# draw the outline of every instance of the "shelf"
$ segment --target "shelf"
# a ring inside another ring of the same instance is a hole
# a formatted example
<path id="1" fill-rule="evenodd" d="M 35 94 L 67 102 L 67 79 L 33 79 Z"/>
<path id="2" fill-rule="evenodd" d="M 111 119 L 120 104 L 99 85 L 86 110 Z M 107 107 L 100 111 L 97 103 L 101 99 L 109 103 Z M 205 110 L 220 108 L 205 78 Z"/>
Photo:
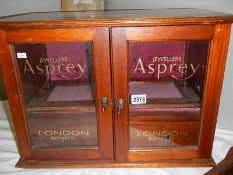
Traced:
<path id="1" fill-rule="evenodd" d="M 60 101 L 64 102 L 73 101 L 93 101 L 94 99 L 92 91 L 93 93 L 93 91 L 90 84 L 85 84 L 77 85 L 74 84 L 70 85 L 55 85 L 55 86 L 49 95 L 46 100 L 46 102 L 56 102 Z"/>
<path id="2" fill-rule="evenodd" d="M 27 105 L 27 111 L 30 112 L 52 112 L 57 111 L 64 112 L 68 111 L 71 113 L 86 113 L 84 112 L 91 113 L 96 113 L 96 110 L 94 96 L 92 92 L 91 85 L 89 84 L 56 84 L 55 83 L 54 87 L 49 90 L 45 91 L 47 92 L 42 91 L 31 98 L 31 99 Z"/>
<path id="3" fill-rule="evenodd" d="M 130 82 L 129 87 L 129 95 L 142 94 L 146 94 L 147 98 L 147 104 L 129 104 L 129 110 L 130 116 L 150 115 L 168 115 L 172 113 L 174 114 L 185 113 L 189 113 L 200 114 L 200 97 L 196 94 L 192 88 L 188 83 L 184 87 L 184 84 L 178 82 L 168 81 L 162 81 L 160 82 Z"/>

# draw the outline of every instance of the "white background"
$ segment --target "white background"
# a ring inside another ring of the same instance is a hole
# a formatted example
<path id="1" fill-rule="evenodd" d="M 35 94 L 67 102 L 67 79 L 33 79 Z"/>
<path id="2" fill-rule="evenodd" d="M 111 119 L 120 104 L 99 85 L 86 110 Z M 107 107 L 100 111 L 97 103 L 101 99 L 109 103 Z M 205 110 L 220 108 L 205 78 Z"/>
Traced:
<path id="1" fill-rule="evenodd" d="M 170 8 L 199 8 L 208 9 L 225 12 L 233 14 L 233 0 L 197 0 L 193 1 L 181 0 L 168 0 L 164 1 L 160 0 L 105 0 L 105 9 L 133 9 Z M 233 130 L 233 37 L 231 37 L 225 74 L 223 86 L 220 106 L 217 126 L 224 129 Z M 56 11 L 60 10 L 60 0 L 0 0 L 0 16 L 22 13 L 37 11 Z"/>

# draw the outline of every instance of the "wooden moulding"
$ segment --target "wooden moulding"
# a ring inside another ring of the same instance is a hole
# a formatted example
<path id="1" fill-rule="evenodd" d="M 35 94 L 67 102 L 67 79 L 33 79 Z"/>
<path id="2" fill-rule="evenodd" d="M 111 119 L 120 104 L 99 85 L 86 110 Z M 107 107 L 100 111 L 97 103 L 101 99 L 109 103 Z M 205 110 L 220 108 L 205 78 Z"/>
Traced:
<path id="1" fill-rule="evenodd" d="M 92 11 L 70 12 L 51 12 L 29 13 L 0 18 L 0 28 L 6 28 L 4 29 L 15 28 L 47 28 L 62 27 L 66 28 L 94 26 L 96 27 L 101 26 L 158 26 L 165 25 L 163 26 L 173 25 L 183 25 L 202 24 L 231 23 L 233 19 L 232 15 L 224 13 L 211 11 L 203 9 L 175 9 L 165 9 L 143 10 L 122 10 L 100 11 Z"/>
<path id="2" fill-rule="evenodd" d="M 123 162 L 103 161 L 84 162 L 70 161 L 45 161 L 27 160 L 23 160 L 21 159 L 17 162 L 16 167 L 23 168 L 143 168 L 164 167 L 213 167 L 216 165 L 213 159 L 211 158 L 212 159 L 184 160 L 169 160 L 163 161 L 165 160 L 159 160 L 152 162 Z"/>

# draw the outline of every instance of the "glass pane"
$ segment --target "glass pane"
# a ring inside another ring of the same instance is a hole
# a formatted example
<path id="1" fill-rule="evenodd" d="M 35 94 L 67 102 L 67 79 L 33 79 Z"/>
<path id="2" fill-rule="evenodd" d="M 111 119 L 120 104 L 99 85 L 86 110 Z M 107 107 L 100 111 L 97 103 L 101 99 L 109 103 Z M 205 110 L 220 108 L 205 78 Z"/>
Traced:
<path id="1" fill-rule="evenodd" d="M 197 145 L 198 143 L 199 125 L 196 123 L 190 123 L 172 122 L 164 123 L 166 122 L 162 123 L 157 123 L 141 125 L 131 125 L 130 128 L 130 146 L 131 148 L 150 147 L 162 147 L 166 146 L 167 147 L 186 146 Z"/>
<path id="2" fill-rule="evenodd" d="M 43 146 L 47 147 L 52 146 L 98 146 L 97 131 L 96 106 L 95 86 L 94 81 L 92 55 L 92 43 L 38 43 L 36 44 L 19 44 L 13 45 L 18 66 L 25 105 L 31 137 L 32 146 Z"/>
<path id="3" fill-rule="evenodd" d="M 154 42 L 129 42 L 129 117 L 132 123 L 136 120 L 140 123 L 141 120 L 146 124 L 140 125 L 130 125 L 130 143 L 131 147 L 143 147 L 150 146 L 155 147 L 164 145 L 171 146 L 198 145 L 199 130 L 204 83 L 207 60 L 208 55 L 209 41 L 156 41 Z M 150 121 L 158 122 L 159 121 L 164 121 L 159 125 L 155 124 L 151 125 Z M 195 122 L 188 128 L 183 126 L 187 126 L 190 124 L 184 122 Z M 168 138 L 160 133 L 167 133 Z M 179 122 L 173 127 L 168 127 L 173 125 L 175 122 Z M 189 130 L 191 126 L 194 130 Z M 185 134 L 178 134 L 180 133 L 187 133 Z"/>

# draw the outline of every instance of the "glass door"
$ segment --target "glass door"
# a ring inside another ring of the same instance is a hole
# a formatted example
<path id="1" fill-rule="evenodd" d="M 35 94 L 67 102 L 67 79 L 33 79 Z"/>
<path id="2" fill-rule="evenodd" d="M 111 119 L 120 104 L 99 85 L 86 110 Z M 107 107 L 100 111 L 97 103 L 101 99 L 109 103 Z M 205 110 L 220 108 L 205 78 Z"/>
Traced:
<path id="1" fill-rule="evenodd" d="M 13 45 L 19 70 L 23 93 L 24 100 L 27 114 L 32 147 L 79 146 L 85 147 L 90 146 L 98 146 L 98 134 L 97 129 L 98 123 L 96 113 L 96 94 L 93 70 L 92 43 L 66 43 L 48 43 L 26 44 L 17 44 Z"/>
<path id="2" fill-rule="evenodd" d="M 179 41 L 160 41 L 138 42 L 128 42 L 129 54 L 128 72 L 129 76 L 128 91 L 129 119 L 130 123 L 129 130 L 129 145 L 130 149 L 138 149 L 166 147 L 194 146 L 198 145 L 200 125 L 202 100 L 206 68 L 209 46 L 209 40 Z M 143 121 L 146 123 L 139 124 Z"/>
<path id="3" fill-rule="evenodd" d="M 204 115 L 203 111 L 205 91 L 208 63 L 214 28 L 211 26 L 191 26 L 170 27 L 144 27 L 126 28 L 122 29 L 118 28 L 113 28 L 113 53 L 114 75 L 114 95 L 116 106 L 115 111 L 116 153 L 117 160 L 146 161 L 153 161 L 164 159 L 193 159 L 201 157 L 200 144 L 200 135 L 203 130 L 203 124 L 202 123 Z M 196 31 L 200 35 L 193 35 Z"/>
<path id="4" fill-rule="evenodd" d="M 56 35 L 56 31 L 51 30 L 52 37 L 56 36 L 58 40 L 47 39 L 47 41 L 43 41 L 43 31 L 39 31 L 40 37 L 36 38 L 35 41 L 28 43 L 15 43 L 11 45 L 13 52 L 19 75 L 19 79 L 25 112 L 29 138 L 33 156 L 37 156 L 42 159 L 48 159 L 53 156 L 56 159 L 71 159 L 76 160 L 107 159 L 111 160 L 113 156 L 112 132 L 111 95 L 110 64 L 108 40 L 108 30 L 105 28 L 86 31 L 93 32 L 89 34 L 88 38 L 84 39 L 78 30 L 72 40 L 68 39 L 60 39 Z M 102 48 L 96 46 L 101 42 Z M 38 155 L 39 152 L 46 153 Z M 101 35 L 98 37 L 94 35 Z"/>

